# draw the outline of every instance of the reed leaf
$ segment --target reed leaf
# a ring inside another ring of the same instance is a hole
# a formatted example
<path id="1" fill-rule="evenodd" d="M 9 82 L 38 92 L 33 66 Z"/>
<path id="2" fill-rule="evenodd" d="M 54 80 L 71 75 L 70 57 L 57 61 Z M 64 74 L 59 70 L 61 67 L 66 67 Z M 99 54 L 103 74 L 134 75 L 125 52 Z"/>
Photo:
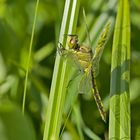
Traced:
<path id="1" fill-rule="evenodd" d="M 110 104 L 109 125 L 109 139 L 112 140 L 130 140 L 130 95 L 129 91 L 130 73 L 130 20 L 129 5 L 129 1 L 127 0 L 118 0 L 118 7 L 117 16 L 114 34 L 113 43 L 112 57 L 111 72 L 111 79 Z"/>
<path id="2" fill-rule="evenodd" d="M 69 77 L 71 69 L 67 62 L 62 60 L 59 54 L 57 54 L 55 64 L 53 75 L 52 83 L 51 88 L 49 101 L 47 109 L 46 122 L 45 127 L 43 140 L 50 140 L 54 139 L 55 140 L 59 139 L 59 135 L 62 121 L 62 116 L 64 108 L 65 99 L 67 88 L 67 86 L 69 81 Z M 59 42 L 61 42 L 65 48 L 66 44 L 66 39 L 64 36 L 64 34 L 74 34 L 76 31 L 76 27 L 77 23 L 78 15 L 79 10 L 80 2 L 79 0 L 66 0 L 65 5 L 61 27 L 59 39 Z"/>

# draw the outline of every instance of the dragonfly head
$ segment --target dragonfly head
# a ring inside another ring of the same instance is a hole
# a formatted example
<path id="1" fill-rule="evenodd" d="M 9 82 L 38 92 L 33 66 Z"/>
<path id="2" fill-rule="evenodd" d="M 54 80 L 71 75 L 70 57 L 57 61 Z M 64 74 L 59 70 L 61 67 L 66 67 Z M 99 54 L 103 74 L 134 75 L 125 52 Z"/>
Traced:
<path id="1" fill-rule="evenodd" d="M 76 49 L 78 45 L 78 36 L 76 35 L 68 35 L 67 41 L 69 49 Z"/>

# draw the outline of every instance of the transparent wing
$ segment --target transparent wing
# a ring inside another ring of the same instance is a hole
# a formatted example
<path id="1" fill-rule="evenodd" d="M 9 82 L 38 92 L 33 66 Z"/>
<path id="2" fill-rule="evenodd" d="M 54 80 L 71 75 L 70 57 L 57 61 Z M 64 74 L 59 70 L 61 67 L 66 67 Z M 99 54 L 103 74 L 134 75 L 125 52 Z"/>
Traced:
<path id="1" fill-rule="evenodd" d="M 100 60 L 104 47 L 107 40 L 108 35 L 110 26 L 110 22 L 108 22 L 105 26 L 105 27 L 99 38 L 97 45 L 96 49 L 95 47 L 94 57 L 93 55 L 93 60 L 96 61 L 96 62 Z"/>
<path id="2" fill-rule="evenodd" d="M 79 87 L 79 93 L 82 94 L 87 94 L 91 95 L 92 89 L 92 87 L 91 78 L 89 74 L 87 76 L 87 72 L 86 74 L 85 72 L 81 78 L 79 85 L 78 89 Z"/>
<path id="3" fill-rule="evenodd" d="M 93 61 L 92 59 L 93 63 L 93 70 L 95 73 L 95 75 L 97 75 L 99 70 L 99 62 L 102 55 L 105 44 L 107 40 L 108 35 L 110 27 L 110 22 L 108 22 L 105 26 L 103 32 L 102 32 L 100 37 L 99 38 L 97 45 L 97 48 L 96 46 L 95 51 L 93 57 Z"/>
<path id="4" fill-rule="evenodd" d="M 93 67 L 93 70 L 95 74 L 95 78 L 98 74 L 99 72 L 99 62 L 102 55 L 105 44 L 107 39 L 110 27 L 110 22 L 108 22 L 105 26 L 102 33 L 101 32 L 101 36 L 100 36 L 98 41 L 97 46 L 94 53 L 93 60 L 92 59 L 93 65 L 92 63 Z M 86 30 L 87 36 L 89 42 L 89 46 L 88 47 L 90 46 L 90 48 L 92 44 L 91 43 L 90 34 L 89 36 L 88 28 L 86 20 L 86 16 L 84 8 L 83 9 L 83 16 Z"/>

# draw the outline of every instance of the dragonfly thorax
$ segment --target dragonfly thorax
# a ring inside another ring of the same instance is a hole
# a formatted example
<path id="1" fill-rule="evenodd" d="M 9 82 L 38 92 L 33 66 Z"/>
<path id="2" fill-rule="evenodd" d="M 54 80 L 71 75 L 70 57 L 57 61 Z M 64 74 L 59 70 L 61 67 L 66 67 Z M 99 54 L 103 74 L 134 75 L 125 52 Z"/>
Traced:
<path id="1" fill-rule="evenodd" d="M 91 48 L 85 45 L 79 45 L 78 40 L 78 36 L 76 35 L 68 35 L 67 41 L 69 49 L 74 51 L 71 51 L 74 53 L 75 57 L 77 60 L 79 64 L 83 69 L 85 72 L 86 72 L 89 67 L 90 67 L 92 59 L 93 54 Z"/>
<path id="2" fill-rule="evenodd" d="M 80 49 L 75 49 L 75 55 L 77 58 L 80 65 L 84 70 L 85 72 L 86 70 L 87 69 L 90 67 L 92 59 L 92 50 L 88 47 L 84 45 L 80 45 L 79 48 Z"/>

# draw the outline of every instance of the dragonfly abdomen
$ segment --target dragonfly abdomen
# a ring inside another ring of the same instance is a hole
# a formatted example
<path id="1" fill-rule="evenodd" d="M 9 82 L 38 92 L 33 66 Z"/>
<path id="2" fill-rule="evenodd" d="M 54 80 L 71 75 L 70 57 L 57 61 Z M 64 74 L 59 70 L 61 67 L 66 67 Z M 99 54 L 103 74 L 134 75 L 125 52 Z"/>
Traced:
<path id="1" fill-rule="evenodd" d="M 94 94 L 93 94 L 98 108 L 102 118 L 106 123 L 106 114 L 104 109 L 103 104 L 101 100 L 101 98 L 97 87 L 95 78 L 94 77 L 94 73 L 91 69 L 92 84 L 93 89 L 92 89 Z"/>

